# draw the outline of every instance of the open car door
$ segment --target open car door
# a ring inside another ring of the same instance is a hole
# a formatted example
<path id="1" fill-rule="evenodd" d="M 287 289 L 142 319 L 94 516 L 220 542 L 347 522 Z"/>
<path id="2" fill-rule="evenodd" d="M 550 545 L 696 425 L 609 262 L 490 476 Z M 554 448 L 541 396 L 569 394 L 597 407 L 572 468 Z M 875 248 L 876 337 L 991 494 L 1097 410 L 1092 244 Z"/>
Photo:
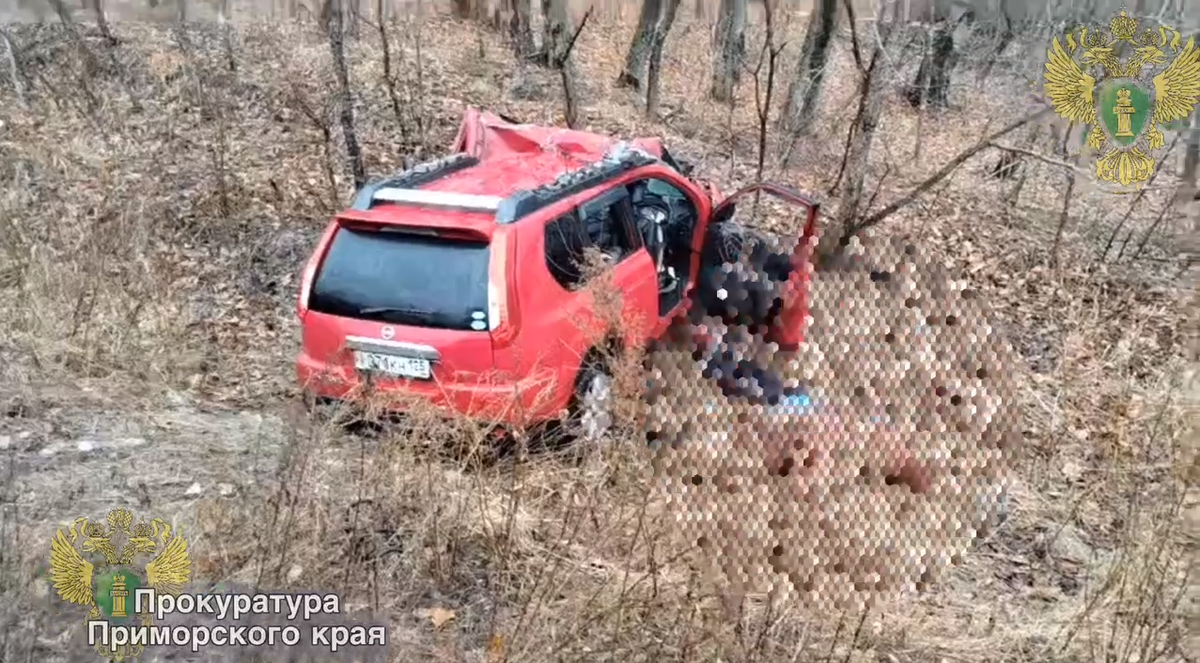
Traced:
<path id="1" fill-rule="evenodd" d="M 709 229 L 715 224 L 733 220 L 735 215 L 740 216 L 739 223 L 748 228 L 764 227 L 785 242 L 790 241 L 790 232 L 797 232 L 796 242 L 791 251 L 790 269 L 782 295 L 782 307 L 774 325 L 769 332 L 767 340 L 777 343 L 782 351 L 795 351 L 804 338 L 805 320 L 809 310 L 808 296 L 811 270 L 811 260 L 816 241 L 819 204 L 809 196 L 784 185 L 767 182 L 760 182 L 737 191 L 715 207 Z"/>

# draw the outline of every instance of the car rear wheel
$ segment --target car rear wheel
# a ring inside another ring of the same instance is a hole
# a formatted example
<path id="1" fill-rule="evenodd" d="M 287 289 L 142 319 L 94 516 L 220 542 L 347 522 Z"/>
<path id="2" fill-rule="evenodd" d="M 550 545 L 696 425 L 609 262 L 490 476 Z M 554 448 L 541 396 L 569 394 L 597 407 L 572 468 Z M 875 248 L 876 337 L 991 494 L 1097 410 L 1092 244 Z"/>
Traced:
<path id="1" fill-rule="evenodd" d="M 598 442 L 606 436 L 613 423 L 612 417 L 614 393 L 612 375 L 603 362 L 590 356 L 584 363 L 577 380 L 571 419 L 571 432 L 581 440 L 590 443 Z"/>

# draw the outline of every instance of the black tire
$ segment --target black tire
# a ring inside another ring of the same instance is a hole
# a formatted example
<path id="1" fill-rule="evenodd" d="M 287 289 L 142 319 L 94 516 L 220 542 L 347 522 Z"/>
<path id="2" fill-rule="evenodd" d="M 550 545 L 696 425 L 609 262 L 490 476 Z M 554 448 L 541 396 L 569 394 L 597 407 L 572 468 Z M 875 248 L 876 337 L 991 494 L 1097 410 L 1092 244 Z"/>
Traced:
<path id="1" fill-rule="evenodd" d="M 568 416 L 563 423 L 566 435 L 573 439 L 588 442 L 597 442 L 611 429 L 612 423 L 611 405 L 613 396 L 612 384 L 613 378 L 611 370 L 597 351 L 591 351 L 585 357 L 576 378 L 571 403 L 568 409 Z"/>

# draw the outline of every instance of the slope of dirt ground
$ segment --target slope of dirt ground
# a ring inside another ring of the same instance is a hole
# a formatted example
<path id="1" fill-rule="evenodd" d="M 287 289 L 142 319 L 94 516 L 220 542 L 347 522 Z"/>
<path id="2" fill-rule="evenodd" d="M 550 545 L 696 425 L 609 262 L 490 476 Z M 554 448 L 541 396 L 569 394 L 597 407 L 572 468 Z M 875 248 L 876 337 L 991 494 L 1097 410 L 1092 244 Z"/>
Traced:
<path id="1" fill-rule="evenodd" d="M 179 524 L 191 539 L 197 589 L 233 582 L 270 591 L 315 588 L 339 592 L 355 614 L 389 620 L 392 660 L 775 660 L 998 661 L 1045 660 L 1179 661 L 1196 654 L 1186 626 L 1195 615 L 1194 447 L 1181 390 L 1196 302 L 1171 245 L 1175 221 L 1152 230 L 1171 193 L 1170 173 L 1133 209 L 1081 186 L 1055 269 L 1046 260 L 1062 203 L 1062 171 L 1031 159 L 1018 206 L 1000 204 L 1012 183 L 987 177 L 992 157 L 980 157 L 877 229 L 947 267 L 978 292 L 1020 359 L 1013 372 L 1024 450 L 1010 477 L 1011 517 L 922 589 L 877 601 L 870 609 L 825 610 L 757 591 L 733 598 L 657 488 L 636 415 L 622 416 L 610 445 L 481 462 L 486 433 L 465 422 L 418 418 L 418 426 L 362 433 L 312 421 L 299 405 L 290 367 L 299 342 L 292 313 L 299 269 L 328 216 L 349 195 L 327 45 L 312 24 L 237 25 L 232 72 L 217 28 L 117 24 L 122 43 L 110 50 L 86 24 L 78 41 L 56 26 L 9 26 L 24 72 L 24 104 L 9 84 L 0 96 L 0 219 L 0 310 L 0 470 L 3 474 L 0 660 L 89 660 L 81 615 L 64 608 L 45 577 L 49 540 L 61 524 L 122 506 Z M 512 61 L 495 35 L 464 23 L 432 18 L 387 23 L 398 102 L 394 107 L 384 84 L 379 36 L 371 25 L 349 42 L 358 126 L 369 173 L 383 174 L 450 144 L 463 105 L 478 105 L 534 122 L 561 122 L 557 78 Z M 736 112 L 707 101 L 708 26 L 683 15 L 667 43 L 661 122 L 646 121 L 633 92 L 612 88 L 633 25 L 598 16 L 576 46 L 587 80 L 583 114 L 589 128 L 625 135 L 662 134 L 726 189 L 752 180 L 757 128 L 752 85 L 742 85 Z M 880 204 L 911 187 L 985 133 L 991 109 L 966 100 L 973 74 L 962 71 L 953 109 L 921 118 L 891 93 L 872 167 Z M 788 170 L 768 166 L 768 175 L 823 194 L 832 187 L 857 86 L 842 34 L 816 132 L 799 143 Z M 837 314 L 847 291 L 833 276 L 814 286 L 814 341 L 825 360 L 795 370 L 850 398 L 856 385 L 835 378 L 860 368 L 829 359 L 867 320 Z M 987 86 L 998 104 L 1021 98 L 1012 80 Z M 1121 259 L 1097 259 L 1110 234 L 1129 247 Z M 804 24 L 795 15 L 786 22 L 791 66 Z"/>

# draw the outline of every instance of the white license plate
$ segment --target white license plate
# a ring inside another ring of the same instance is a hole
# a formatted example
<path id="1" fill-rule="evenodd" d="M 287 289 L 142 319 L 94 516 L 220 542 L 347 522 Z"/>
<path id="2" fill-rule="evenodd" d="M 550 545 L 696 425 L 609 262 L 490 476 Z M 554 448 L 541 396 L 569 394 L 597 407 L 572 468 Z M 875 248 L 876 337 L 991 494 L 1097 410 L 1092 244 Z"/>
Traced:
<path id="1" fill-rule="evenodd" d="M 429 360 L 375 353 L 355 351 L 355 365 L 358 370 L 381 373 L 410 378 L 427 379 L 431 378 L 431 366 Z"/>

